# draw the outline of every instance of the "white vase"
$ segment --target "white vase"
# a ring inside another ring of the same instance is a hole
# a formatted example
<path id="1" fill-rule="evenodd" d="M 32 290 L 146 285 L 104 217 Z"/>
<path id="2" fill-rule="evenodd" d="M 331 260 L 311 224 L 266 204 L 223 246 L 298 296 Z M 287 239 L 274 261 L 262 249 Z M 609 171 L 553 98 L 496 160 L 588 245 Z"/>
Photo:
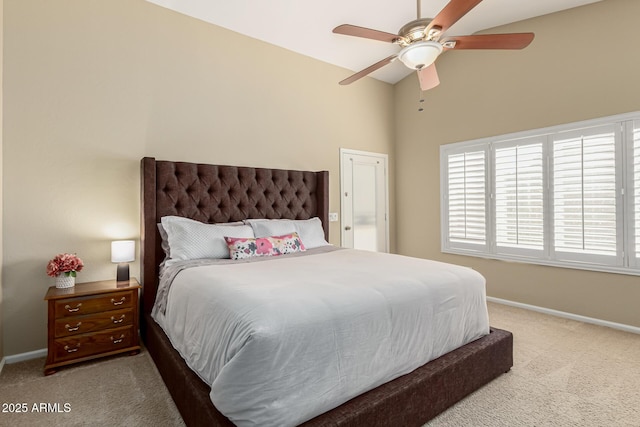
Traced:
<path id="1" fill-rule="evenodd" d="M 72 275 L 67 276 L 63 273 L 58 275 L 55 278 L 55 282 L 56 288 L 69 288 L 75 286 L 75 277 L 71 276 Z"/>

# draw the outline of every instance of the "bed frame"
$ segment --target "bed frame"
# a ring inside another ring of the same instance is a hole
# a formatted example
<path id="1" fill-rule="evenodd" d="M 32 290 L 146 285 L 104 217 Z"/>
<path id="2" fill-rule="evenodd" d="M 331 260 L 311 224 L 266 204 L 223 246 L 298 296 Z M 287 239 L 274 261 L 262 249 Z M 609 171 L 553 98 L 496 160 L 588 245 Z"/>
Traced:
<path id="1" fill-rule="evenodd" d="M 290 219 L 308 219 L 316 216 L 321 219 L 328 241 L 328 171 L 317 172 L 211 165 L 157 160 L 145 156 L 141 161 L 141 281 L 143 285 L 141 330 L 142 338 L 186 424 L 190 426 L 234 426 L 214 406 L 209 397 L 210 388 L 191 370 L 171 344 L 161 328 L 150 316 L 158 284 L 159 265 L 164 257 L 157 225 L 162 217 L 168 215 L 182 216 L 208 223 L 237 221 L 249 218 Z M 513 364 L 512 354 L 513 338 L 510 332 L 492 328 L 490 334 L 455 350 L 405 375 L 361 395 L 303 424 L 305 426 L 420 426 L 469 394 L 509 370 Z"/>

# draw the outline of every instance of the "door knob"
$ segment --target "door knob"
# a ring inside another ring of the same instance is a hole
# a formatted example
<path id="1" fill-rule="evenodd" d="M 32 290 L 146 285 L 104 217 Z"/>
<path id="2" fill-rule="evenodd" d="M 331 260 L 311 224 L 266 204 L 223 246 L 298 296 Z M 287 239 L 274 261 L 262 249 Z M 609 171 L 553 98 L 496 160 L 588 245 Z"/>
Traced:
<path id="1" fill-rule="evenodd" d="M 351 226 L 345 226 L 344 230 L 345 229 L 347 231 L 351 230 Z"/>

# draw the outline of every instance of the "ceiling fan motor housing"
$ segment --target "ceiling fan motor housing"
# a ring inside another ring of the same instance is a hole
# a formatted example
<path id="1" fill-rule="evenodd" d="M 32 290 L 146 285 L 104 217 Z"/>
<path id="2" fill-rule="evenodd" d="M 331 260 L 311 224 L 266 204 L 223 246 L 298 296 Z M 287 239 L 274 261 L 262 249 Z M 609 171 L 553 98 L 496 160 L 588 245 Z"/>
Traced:
<path id="1" fill-rule="evenodd" d="M 410 22 L 404 25 L 398 32 L 400 38 L 398 41 L 399 44 L 405 47 L 414 42 L 424 40 L 431 40 L 425 32 L 425 30 L 431 22 L 433 20 L 430 18 L 425 18 L 423 19 L 418 19 Z"/>

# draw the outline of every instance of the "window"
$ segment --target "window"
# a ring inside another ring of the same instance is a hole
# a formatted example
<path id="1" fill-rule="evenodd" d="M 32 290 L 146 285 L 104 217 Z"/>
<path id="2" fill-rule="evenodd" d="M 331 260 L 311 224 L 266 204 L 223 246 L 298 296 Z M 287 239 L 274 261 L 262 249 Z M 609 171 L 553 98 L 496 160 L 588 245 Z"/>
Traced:
<path id="1" fill-rule="evenodd" d="M 535 263 L 635 274 L 640 274 L 640 113 L 629 114 L 491 138 L 441 146 L 442 238 L 442 251 L 503 259 L 512 259 Z"/>

